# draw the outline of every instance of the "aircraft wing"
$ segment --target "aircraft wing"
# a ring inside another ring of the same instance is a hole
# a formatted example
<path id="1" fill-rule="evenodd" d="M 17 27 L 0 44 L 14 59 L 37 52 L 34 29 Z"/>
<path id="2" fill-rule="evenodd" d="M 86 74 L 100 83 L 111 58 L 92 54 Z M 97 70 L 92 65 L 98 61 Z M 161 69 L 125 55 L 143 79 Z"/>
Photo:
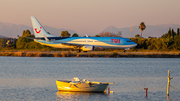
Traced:
<path id="1" fill-rule="evenodd" d="M 69 46 L 79 47 L 86 46 L 83 44 L 78 44 L 72 43 L 58 42 L 55 40 L 49 40 L 44 34 L 44 37 L 47 43 L 48 42 L 58 43 Z M 40 39 L 42 38 L 37 38 L 29 37 L 25 37 L 23 38 L 34 39 Z"/>
<path id="2" fill-rule="evenodd" d="M 42 38 L 38 38 L 30 37 L 24 37 L 22 38 L 33 39 L 40 39 Z"/>
<path id="3" fill-rule="evenodd" d="M 79 44 L 67 43 L 61 43 L 61 44 L 69 46 L 73 46 L 80 47 L 85 46 L 83 44 Z"/>
<path id="4" fill-rule="evenodd" d="M 79 44 L 67 43 L 63 42 L 51 41 L 52 42 L 56 43 L 60 43 L 64 45 L 71 46 L 80 47 L 85 46 L 83 44 Z M 48 38 L 44 35 L 44 37 L 46 41 L 46 42 L 50 42 Z"/>

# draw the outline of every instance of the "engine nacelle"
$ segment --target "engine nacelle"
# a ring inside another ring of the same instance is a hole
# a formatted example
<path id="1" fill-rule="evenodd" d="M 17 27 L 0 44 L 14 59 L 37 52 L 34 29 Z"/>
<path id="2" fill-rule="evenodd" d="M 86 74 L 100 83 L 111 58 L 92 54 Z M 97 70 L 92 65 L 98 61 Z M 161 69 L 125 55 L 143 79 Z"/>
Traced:
<path id="1" fill-rule="evenodd" d="M 85 46 L 81 47 L 82 51 L 91 51 L 95 49 L 95 47 L 90 45 Z"/>

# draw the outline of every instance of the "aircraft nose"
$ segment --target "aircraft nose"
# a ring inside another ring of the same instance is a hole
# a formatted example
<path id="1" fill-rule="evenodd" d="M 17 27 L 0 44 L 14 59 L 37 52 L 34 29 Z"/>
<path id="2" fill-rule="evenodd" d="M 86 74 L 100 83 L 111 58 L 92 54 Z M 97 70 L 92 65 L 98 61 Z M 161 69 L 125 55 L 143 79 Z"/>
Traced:
<path id="1" fill-rule="evenodd" d="M 134 42 L 133 46 L 134 44 L 134 47 L 138 45 Z"/>

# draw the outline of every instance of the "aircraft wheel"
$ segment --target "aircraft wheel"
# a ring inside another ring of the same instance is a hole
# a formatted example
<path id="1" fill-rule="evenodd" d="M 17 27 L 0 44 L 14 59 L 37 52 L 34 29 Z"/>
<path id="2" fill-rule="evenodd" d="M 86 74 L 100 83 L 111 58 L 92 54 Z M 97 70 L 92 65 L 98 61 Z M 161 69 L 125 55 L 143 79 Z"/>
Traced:
<path id="1" fill-rule="evenodd" d="M 126 50 L 123 51 L 126 52 Z"/>

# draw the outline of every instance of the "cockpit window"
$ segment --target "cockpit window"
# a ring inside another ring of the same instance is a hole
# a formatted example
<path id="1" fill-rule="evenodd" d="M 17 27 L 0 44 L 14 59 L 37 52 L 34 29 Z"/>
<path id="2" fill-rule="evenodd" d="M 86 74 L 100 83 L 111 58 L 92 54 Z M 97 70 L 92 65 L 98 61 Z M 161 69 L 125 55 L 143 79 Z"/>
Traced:
<path id="1" fill-rule="evenodd" d="M 133 42 L 131 41 L 127 40 L 129 41 L 126 42 Z"/>

